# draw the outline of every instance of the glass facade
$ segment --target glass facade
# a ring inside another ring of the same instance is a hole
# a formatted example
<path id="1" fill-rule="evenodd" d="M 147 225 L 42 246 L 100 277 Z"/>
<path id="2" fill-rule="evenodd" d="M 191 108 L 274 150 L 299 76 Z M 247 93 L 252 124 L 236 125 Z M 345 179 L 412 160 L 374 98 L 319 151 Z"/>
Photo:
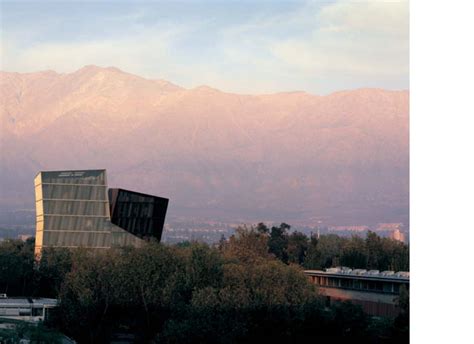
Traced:
<path id="1" fill-rule="evenodd" d="M 169 199 L 139 193 L 122 189 L 109 189 L 109 197 L 111 204 L 111 219 L 114 224 L 141 238 L 155 238 L 159 241 L 161 238 Z"/>
<path id="2" fill-rule="evenodd" d="M 110 216 L 110 209 L 105 170 L 86 170 L 84 171 L 62 171 L 40 172 L 35 179 L 36 217 L 36 232 L 35 253 L 40 254 L 42 247 L 65 247 L 108 248 L 118 245 L 126 245 L 139 246 L 143 244 L 143 240 L 129 231 L 112 223 Z M 136 232 L 139 233 L 147 228 L 142 229 L 137 227 Z M 143 222 L 141 225 L 146 226 Z"/>

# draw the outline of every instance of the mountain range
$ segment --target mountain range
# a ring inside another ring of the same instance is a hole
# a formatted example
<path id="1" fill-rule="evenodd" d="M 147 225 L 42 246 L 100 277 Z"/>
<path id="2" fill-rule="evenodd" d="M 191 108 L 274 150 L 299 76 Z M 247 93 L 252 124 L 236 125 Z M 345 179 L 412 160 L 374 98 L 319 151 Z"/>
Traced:
<path id="1" fill-rule="evenodd" d="M 75 72 L 60 74 L 53 71 L 30 73 L 1 72 L 0 77 L 0 146 L 1 152 L 0 207 L 4 209 L 34 209 L 33 177 L 39 170 L 55 170 L 107 168 L 109 187 L 118 186 L 170 198 L 169 217 L 188 219 L 197 218 L 224 221 L 276 221 L 318 223 L 335 225 L 409 221 L 409 90 L 360 89 L 337 92 L 321 96 L 302 92 L 250 95 L 228 93 L 206 86 L 187 89 L 163 80 L 146 79 L 111 67 L 86 66 Z"/>

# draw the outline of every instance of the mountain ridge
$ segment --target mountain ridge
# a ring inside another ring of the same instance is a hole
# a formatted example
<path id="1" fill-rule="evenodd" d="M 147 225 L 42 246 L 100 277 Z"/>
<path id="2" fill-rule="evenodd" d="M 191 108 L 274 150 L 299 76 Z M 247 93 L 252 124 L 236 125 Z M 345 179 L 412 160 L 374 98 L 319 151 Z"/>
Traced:
<path id="1" fill-rule="evenodd" d="M 72 72 L 64 72 L 60 73 L 53 70 L 42 70 L 34 72 L 13 72 L 0 70 L 0 74 L 9 74 L 27 76 L 31 75 L 52 74 L 59 76 L 63 76 L 87 72 L 111 72 L 126 75 L 144 80 L 151 81 L 163 82 L 171 84 L 184 90 L 189 90 L 204 87 L 216 90 L 223 93 L 228 93 L 238 95 L 250 95 L 259 96 L 283 94 L 296 93 L 305 93 L 314 96 L 328 96 L 336 93 L 347 92 L 351 92 L 359 90 L 379 90 L 389 92 L 409 92 L 409 89 L 400 89 L 394 90 L 375 87 L 363 87 L 352 89 L 347 89 L 334 91 L 327 94 L 316 94 L 310 93 L 304 90 L 295 90 L 281 91 L 266 93 L 258 93 L 254 94 L 246 93 L 239 93 L 223 91 L 213 86 L 204 84 L 188 88 L 182 87 L 163 79 L 149 78 L 127 72 L 119 68 L 113 66 L 103 67 L 91 64 L 92 65 L 86 65 Z"/>

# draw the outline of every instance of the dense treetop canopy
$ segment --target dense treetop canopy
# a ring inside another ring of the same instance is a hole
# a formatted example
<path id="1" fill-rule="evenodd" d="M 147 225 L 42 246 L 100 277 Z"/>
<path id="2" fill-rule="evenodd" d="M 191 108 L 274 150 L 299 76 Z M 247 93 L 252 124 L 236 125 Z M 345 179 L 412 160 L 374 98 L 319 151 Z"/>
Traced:
<path id="1" fill-rule="evenodd" d="M 49 324 L 82 343 L 108 342 L 118 333 L 132 334 L 138 342 L 189 343 L 201 342 L 232 343 L 259 341 L 287 342 L 331 336 L 347 336 L 378 341 L 408 341 L 408 295 L 401 295 L 400 305 L 403 311 L 397 319 L 371 319 L 360 308 L 349 303 L 327 306 L 303 273 L 304 268 L 318 269 L 341 264 L 356 268 L 368 268 L 408 270 L 408 246 L 370 233 L 366 238 L 342 238 L 332 235 L 309 238 L 300 232 L 292 232 L 288 224 L 270 228 L 260 223 L 257 227 L 241 227 L 227 240 L 222 240 L 214 246 L 194 242 L 171 246 L 153 243 L 141 248 L 115 248 L 99 252 L 82 249 L 44 249 L 40 262 L 35 263 L 33 256 L 34 241 L 7 240 L 0 243 L 0 292 L 15 295 L 59 298 L 61 305 Z"/>

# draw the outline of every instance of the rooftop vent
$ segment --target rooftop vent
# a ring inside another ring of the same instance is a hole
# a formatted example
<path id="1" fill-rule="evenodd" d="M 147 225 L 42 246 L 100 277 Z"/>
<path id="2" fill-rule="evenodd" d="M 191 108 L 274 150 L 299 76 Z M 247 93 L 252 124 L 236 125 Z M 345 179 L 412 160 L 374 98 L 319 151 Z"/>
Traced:
<path id="1" fill-rule="evenodd" d="M 367 273 L 367 275 L 377 275 L 381 272 L 378 270 L 369 270 Z"/>
<path id="2" fill-rule="evenodd" d="M 400 271 L 396 273 L 395 276 L 401 278 L 408 278 L 410 277 L 410 273 L 405 271 Z"/>
<path id="3" fill-rule="evenodd" d="M 365 269 L 355 269 L 351 272 L 354 274 L 358 275 L 362 275 L 366 273 L 368 271 Z"/>

